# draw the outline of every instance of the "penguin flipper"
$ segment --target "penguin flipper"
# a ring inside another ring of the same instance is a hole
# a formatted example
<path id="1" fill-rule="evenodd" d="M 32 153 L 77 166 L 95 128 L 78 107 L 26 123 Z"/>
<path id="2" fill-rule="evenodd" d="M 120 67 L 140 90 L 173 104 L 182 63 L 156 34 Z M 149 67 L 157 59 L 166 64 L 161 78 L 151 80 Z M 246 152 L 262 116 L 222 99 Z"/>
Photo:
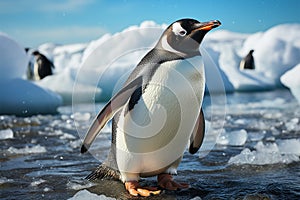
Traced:
<path id="1" fill-rule="evenodd" d="M 124 106 L 136 89 L 140 88 L 142 85 L 142 77 L 138 77 L 128 84 L 123 87 L 104 107 L 94 120 L 87 133 L 84 139 L 83 143 L 81 147 L 81 153 L 85 153 L 89 148 L 92 143 L 100 131 L 113 116 Z"/>
<path id="2" fill-rule="evenodd" d="M 190 143 L 189 152 L 192 154 L 194 154 L 198 151 L 201 146 L 202 145 L 205 133 L 205 120 L 203 112 L 201 107 L 201 110 L 198 117 L 190 139 Z"/>

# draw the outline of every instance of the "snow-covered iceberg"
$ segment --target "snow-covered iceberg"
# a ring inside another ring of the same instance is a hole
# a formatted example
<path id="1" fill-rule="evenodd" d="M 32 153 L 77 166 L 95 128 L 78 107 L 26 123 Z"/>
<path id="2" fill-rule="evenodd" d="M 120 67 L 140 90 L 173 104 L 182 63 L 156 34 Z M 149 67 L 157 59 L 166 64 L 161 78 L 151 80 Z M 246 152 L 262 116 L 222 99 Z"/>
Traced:
<path id="1" fill-rule="evenodd" d="M 55 68 L 54 75 L 36 82 L 37 85 L 55 92 L 61 95 L 65 103 L 73 102 L 86 102 L 105 101 L 109 99 L 113 93 L 117 91 L 130 73 L 143 56 L 155 45 L 161 34 L 167 25 L 163 24 L 161 25 L 151 21 L 144 21 L 140 25 L 129 27 L 119 33 L 111 34 L 107 34 L 94 41 L 83 44 L 59 45 L 46 43 L 36 48 L 54 62 Z M 246 34 L 236 33 L 220 29 L 210 32 L 204 39 L 200 50 L 202 54 L 206 73 L 206 84 L 209 92 L 255 91 L 270 90 L 282 86 L 280 82 L 280 77 L 288 70 L 300 63 L 300 24 L 284 24 L 275 26 L 264 32 L 260 32 L 252 34 Z M 242 58 L 248 53 L 250 49 L 254 49 L 254 55 L 256 70 L 239 70 L 239 64 Z M 14 71 L 11 76 L 20 77 L 25 74 L 23 66 L 19 71 Z M 24 59 L 25 57 L 24 52 L 22 52 Z"/>
<path id="2" fill-rule="evenodd" d="M 50 76 L 38 82 L 37 84 L 56 92 L 63 96 L 65 102 L 70 102 L 71 97 L 75 95 L 75 101 L 78 102 L 106 101 L 119 88 L 132 70 L 140 60 L 156 43 L 166 26 L 165 24 L 159 25 L 152 21 L 146 21 L 137 26 L 132 26 L 118 33 L 112 34 L 107 34 L 94 41 L 84 44 L 61 45 L 49 44 L 44 44 L 36 48 L 43 53 L 55 63 L 55 75 Z M 206 72 L 207 89 L 211 92 L 255 91 L 270 90 L 281 86 L 280 79 L 281 75 L 300 62 L 300 24 L 284 24 L 273 27 L 264 32 L 260 32 L 252 34 L 246 34 L 236 33 L 224 30 L 216 30 L 206 35 L 200 50 L 202 54 Z M 240 60 L 253 48 L 256 70 L 240 70 L 239 67 Z"/>
<path id="3" fill-rule="evenodd" d="M 289 87 L 293 95 L 295 96 L 299 103 L 300 103 L 300 63 L 297 65 L 292 69 L 286 72 L 280 79 L 283 84 L 287 87 Z"/>
<path id="4" fill-rule="evenodd" d="M 28 115 L 38 114 L 42 114 L 55 113 L 58 106 L 62 104 L 61 97 L 54 93 L 48 90 L 38 86 L 28 81 L 21 78 L 25 73 L 28 63 L 28 58 L 26 54 L 24 49 L 16 42 L 4 33 L 0 33 L 0 71 L 1 69 L 0 78 L 0 92 L 1 96 L 0 101 L 0 114 Z"/>

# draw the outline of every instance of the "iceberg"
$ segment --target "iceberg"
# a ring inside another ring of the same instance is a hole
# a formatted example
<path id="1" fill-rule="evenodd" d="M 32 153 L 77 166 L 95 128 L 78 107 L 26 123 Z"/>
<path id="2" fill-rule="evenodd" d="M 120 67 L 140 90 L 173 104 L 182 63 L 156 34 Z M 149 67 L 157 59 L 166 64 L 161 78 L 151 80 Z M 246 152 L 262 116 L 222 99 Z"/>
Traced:
<path id="1" fill-rule="evenodd" d="M 62 101 L 60 96 L 56 94 L 51 91 L 38 86 L 31 82 L 21 78 L 24 76 L 28 63 L 28 58 L 26 54 L 24 49 L 16 42 L 8 36 L 3 33 L 0 33 L 0 49 L 1 53 L 0 58 L 0 68 L 1 72 L 0 77 L 0 91 L 1 95 L 0 102 L 0 114 L 9 114 L 27 116 L 37 114 L 41 114 L 56 113 L 57 106 L 60 106 Z"/>
<path id="2" fill-rule="evenodd" d="M 280 79 L 283 84 L 291 90 L 291 92 L 295 97 L 298 101 L 300 104 L 300 81 L 299 77 L 300 71 L 300 63 L 293 68 L 282 75 Z"/>
<path id="3" fill-rule="evenodd" d="M 50 90 L 60 95 L 66 104 L 73 102 L 78 103 L 86 102 L 90 103 L 97 102 L 106 101 L 119 89 L 133 69 L 145 54 L 155 45 L 163 31 L 168 26 L 164 24 L 158 24 L 152 21 L 144 21 L 139 25 L 131 26 L 118 33 L 103 35 L 96 40 L 81 44 L 59 45 L 51 43 L 45 43 L 36 48 L 54 62 L 55 68 L 54 75 L 36 82 L 37 85 Z M 282 86 L 281 82 L 286 85 L 284 78 L 280 79 L 283 74 L 295 66 L 300 63 L 300 24 L 282 24 L 273 27 L 264 32 L 259 32 L 252 34 L 244 34 L 227 31 L 222 29 L 213 31 L 204 38 L 200 51 L 202 55 L 206 73 L 206 84 L 207 92 L 212 93 L 219 93 L 239 91 L 245 92 L 271 90 Z M 239 64 L 242 58 L 248 53 L 250 49 L 254 49 L 254 55 L 256 70 L 239 70 Z M 23 63 L 23 67 L 16 69 L 9 75 L 0 75 L 1 77 L 6 76 L 11 76 L 11 78 L 19 78 L 23 76 L 27 61 L 26 55 L 19 47 L 19 51 L 10 51 L 13 52 L 19 52 L 22 59 L 13 59 Z M 299 93 L 295 86 L 291 90 L 294 95 Z M 5 55 L 5 64 L 9 62 L 9 55 Z M 286 28 L 290 31 L 285 32 Z M 17 62 L 15 65 L 20 66 Z"/>
<path id="4" fill-rule="evenodd" d="M 279 79 L 282 74 L 300 62 L 299 54 L 300 50 L 299 34 L 300 24 L 283 24 L 274 27 L 264 32 L 260 32 L 252 34 L 246 34 L 236 33 L 224 30 L 219 30 L 209 33 L 205 38 L 200 50 L 202 54 L 206 72 L 207 88 L 210 93 L 218 92 L 251 91 L 258 91 L 271 90 L 281 86 Z M 78 85 L 78 92 L 86 88 L 90 91 L 89 96 L 94 96 L 93 101 L 106 101 L 119 89 L 129 74 L 141 59 L 156 43 L 166 26 L 165 24 L 159 25 L 152 21 L 145 21 L 139 25 L 129 27 L 119 33 L 111 34 L 107 34 L 94 41 L 84 44 L 78 44 L 62 46 L 61 45 L 45 44 L 39 47 L 40 51 L 48 52 L 49 56 L 53 57 L 54 63 L 58 66 L 56 72 L 63 74 L 59 77 L 52 76 L 52 81 L 42 80 L 40 85 L 55 91 L 62 95 L 64 99 L 70 97 L 71 86 Z M 257 70 L 239 70 L 239 63 L 243 56 L 247 54 L 250 49 L 255 49 L 254 56 Z M 63 91 L 61 87 L 50 86 L 65 76 L 69 81 L 64 87 L 69 88 Z M 289 27 L 289 37 L 282 37 L 282 31 Z"/>

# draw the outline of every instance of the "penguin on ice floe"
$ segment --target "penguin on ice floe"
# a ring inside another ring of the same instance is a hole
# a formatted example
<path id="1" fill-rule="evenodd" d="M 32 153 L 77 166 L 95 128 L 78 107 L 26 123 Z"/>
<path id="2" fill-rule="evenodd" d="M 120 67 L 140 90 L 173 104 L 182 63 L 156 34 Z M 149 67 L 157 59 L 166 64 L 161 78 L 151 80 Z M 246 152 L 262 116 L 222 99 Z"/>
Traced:
<path id="1" fill-rule="evenodd" d="M 255 66 L 253 54 L 254 50 L 250 50 L 248 54 L 241 60 L 240 65 L 240 70 L 249 69 L 254 70 L 255 68 Z"/>
<path id="2" fill-rule="evenodd" d="M 157 176 L 158 186 L 163 189 L 174 190 L 190 187 L 185 183 L 178 183 L 173 180 L 172 175 L 177 173 L 177 168 L 180 163 L 186 147 L 190 143 L 189 152 L 193 154 L 197 152 L 202 143 L 205 130 L 205 122 L 201 106 L 204 94 L 205 82 L 204 68 L 199 48 L 201 42 L 206 33 L 212 29 L 221 25 L 219 21 L 202 22 L 192 19 L 181 19 L 171 24 L 164 32 L 156 45 L 140 62 L 131 74 L 121 90 L 108 102 L 93 122 L 86 135 L 81 148 L 82 153 L 87 151 L 97 135 L 107 122 L 112 118 L 112 139 L 110 152 L 106 161 L 86 178 L 90 180 L 100 178 L 111 177 L 121 180 L 125 185 L 126 190 L 133 196 L 147 196 L 160 193 L 159 189 L 141 187 L 138 182 L 141 177 Z"/>
<path id="3" fill-rule="evenodd" d="M 27 79 L 32 80 L 40 80 L 48 76 L 53 74 L 52 69 L 54 69 L 55 68 L 53 63 L 44 55 L 40 53 L 40 52 L 36 50 L 31 53 L 32 56 L 33 54 L 33 59 L 30 59 L 27 69 Z M 27 47 L 24 51 L 29 52 L 29 50 Z"/>

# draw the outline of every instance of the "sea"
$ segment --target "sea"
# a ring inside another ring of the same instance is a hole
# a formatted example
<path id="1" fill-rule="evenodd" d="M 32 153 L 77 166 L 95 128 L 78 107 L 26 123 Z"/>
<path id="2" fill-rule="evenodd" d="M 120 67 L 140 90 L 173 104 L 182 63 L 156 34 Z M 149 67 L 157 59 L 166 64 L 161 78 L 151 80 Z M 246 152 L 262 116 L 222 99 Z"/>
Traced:
<path id="1" fill-rule="evenodd" d="M 174 177 L 175 181 L 190 183 L 190 188 L 178 191 L 163 191 L 160 195 L 148 197 L 147 199 L 198 199 L 239 199 L 243 200 L 262 199 L 300 199 L 300 105 L 286 88 L 272 91 L 206 95 L 203 105 L 206 122 L 206 134 L 203 145 L 197 154 L 191 155 L 186 151 L 178 170 L 178 175 Z M 111 132 L 111 122 L 100 133 L 90 153 L 81 154 L 80 149 L 82 138 L 95 116 L 105 104 L 98 104 L 88 104 L 66 105 L 59 108 L 57 115 L 38 115 L 27 117 L 19 117 L 11 115 L 0 115 L 0 198 L 21 200 L 32 199 L 140 199 L 129 195 L 120 181 L 110 180 L 98 180 L 92 183 L 84 178 L 105 159 L 110 148 Z M 156 186 L 156 177 L 151 177 L 140 180 L 142 185 Z"/>

